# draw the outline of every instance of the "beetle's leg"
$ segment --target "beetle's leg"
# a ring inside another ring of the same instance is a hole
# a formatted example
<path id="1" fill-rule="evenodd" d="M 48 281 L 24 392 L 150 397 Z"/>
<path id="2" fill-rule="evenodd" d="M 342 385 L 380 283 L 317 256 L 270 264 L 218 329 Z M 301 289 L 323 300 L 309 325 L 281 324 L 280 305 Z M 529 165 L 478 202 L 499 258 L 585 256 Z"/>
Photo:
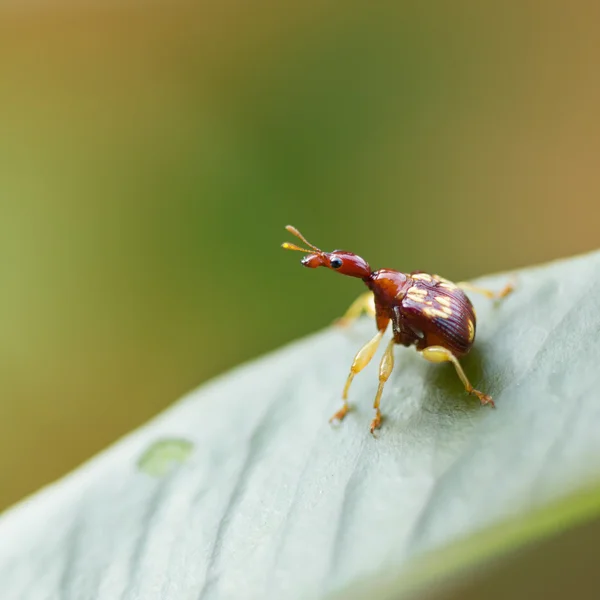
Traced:
<path id="1" fill-rule="evenodd" d="M 335 321 L 335 325 L 344 327 L 347 326 L 357 319 L 364 311 L 371 316 L 375 316 L 376 313 L 373 293 L 369 291 L 358 296 L 348 309 L 344 315 Z"/>
<path id="2" fill-rule="evenodd" d="M 486 288 L 479 287 L 472 284 L 468 282 L 460 282 L 456 284 L 457 286 L 465 291 L 482 294 L 491 299 L 499 299 L 503 298 L 507 296 L 513 291 L 515 286 L 513 280 L 512 282 L 507 283 L 503 289 L 498 292 L 495 292 Z"/>
<path id="3" fill-rule="evenodd" d="M 393 353 L 395 342 L 394 338 L 392 338 L 389 343 L 381 360 L 379 370 L 379 384 L 374 403 L 375 416 L 371 424 L 370 431 L 373 434 L 375 430 L 379 428 L 381 424 L 381 415 L 379 407 L 380 401 L 384 386 L 390 376 L 394 366 L 394 355 Z"/>
<path id="4" fill-rule="evenodd" d="M 378 330 L 376 335 L 359 350 L 354 359 L 344 388 L 342 396 L 344 404 L 342 408 L 330 418 L 330 422 L 334 420 L 342 420 L 349 410 L 349 406 L 347 402 L 348 392 L 352 381 L 356 373 L 360 372 L 369 363 L 376 351 L 386 329 Z"/>
<path id="5" fill-rule="evenodd" d="M 482 405 L 488 404 L 493 407 L 495 406 L 491 396 L 485 394 L 473 388 L 462 368 L 457 358 L 448 350 L 441 346 L 432 346 L 420 351 L 421 355 L 427 360 L 434 363 L 447 362 L 452 362 L 460 379 L 465 387 L 466 391 L 479 399 Z"/>

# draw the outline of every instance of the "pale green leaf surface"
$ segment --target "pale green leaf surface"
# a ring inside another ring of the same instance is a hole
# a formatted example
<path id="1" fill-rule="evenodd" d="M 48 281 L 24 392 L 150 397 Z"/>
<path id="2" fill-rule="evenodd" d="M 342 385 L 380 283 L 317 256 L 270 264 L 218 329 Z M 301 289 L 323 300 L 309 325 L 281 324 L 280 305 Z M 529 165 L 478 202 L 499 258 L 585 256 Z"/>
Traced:
<path id="1" fill-rule="evenodd" d="M 428 365 L 412 349 L 396 348 L 396 368 L 383 396 L 382 408 L 387 418 L 376 440 L 368 432 L 377 380 L 377 359 L 355 379 L 350 395 L 355 409 L 339 427 L 328 426 L 328 418 L 340 405 L 339 394 L 355 351 L 373 333 L 373 323 L 365 319 L 348 332 L 330 328 L 226 374 L 198 390 L 67 477 L 0 516 L 0 576 L 2 598 L 36 600 L 194 599 L 319 598 L 385 573 L 400 573 L 411 561 L 476 532 L 559 499 L 587 485 L 600 471 L 600 252 L 519 273 L 517 291 L 500 304 L 473 297 L 478 313 L 477 349 L 462 363 L 475 385 L 494 396 L 498 408 L 482 407 L 465 395 L 450 365 Z M 149 474 L 144 461 L 165 440 L 169 440 L 169 468 Z M 499 289 L 507 279 L 502 276 L 481 281 Z"/>

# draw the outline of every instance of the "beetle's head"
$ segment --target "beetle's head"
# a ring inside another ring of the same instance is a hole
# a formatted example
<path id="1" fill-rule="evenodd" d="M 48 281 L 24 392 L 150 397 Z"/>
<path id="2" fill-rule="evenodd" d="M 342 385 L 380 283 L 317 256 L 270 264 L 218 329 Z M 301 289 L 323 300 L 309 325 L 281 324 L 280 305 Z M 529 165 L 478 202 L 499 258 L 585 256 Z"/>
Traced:
<path id="1" fill-rule="evenodd" d="M 308 250 L 287 242 L 282 244 L 282 248 L 304 252 L 308 255 L 301 260 L 302 265 L 310 268 L 325 267 L 345 275 L 364 279 L 369 277 L 371 273 L 370 265 L 359 256 L 351 252 L 340 250 L 336 250 L 332 252 L 324 252 L 308 242 L 297 229 L 289 225 L 285 228 L 291 233 L 300 239 L 312 249 Z"/>

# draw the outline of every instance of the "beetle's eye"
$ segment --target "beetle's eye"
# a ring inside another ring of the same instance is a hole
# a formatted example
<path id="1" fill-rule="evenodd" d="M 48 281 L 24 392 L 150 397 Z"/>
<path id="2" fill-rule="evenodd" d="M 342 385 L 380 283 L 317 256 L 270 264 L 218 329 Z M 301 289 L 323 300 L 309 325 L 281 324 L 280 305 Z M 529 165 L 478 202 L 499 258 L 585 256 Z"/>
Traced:
<path id="1" fill-rule="evenodd" d="M 338 258 L 339 257 L 333 257 L 330 262 L 330 266 L 334 269 L 339 269 L 342 265 L 342 259 Z"/>

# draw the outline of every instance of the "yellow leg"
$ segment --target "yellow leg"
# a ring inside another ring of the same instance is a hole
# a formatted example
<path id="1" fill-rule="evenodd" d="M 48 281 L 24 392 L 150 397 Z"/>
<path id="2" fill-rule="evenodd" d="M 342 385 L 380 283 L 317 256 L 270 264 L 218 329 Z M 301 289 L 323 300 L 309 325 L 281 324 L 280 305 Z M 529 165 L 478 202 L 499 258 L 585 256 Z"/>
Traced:
<path id="1" fill-rule="evenodd" d="M 393 352 L 395 343 L 394 339 L 392 338 L 389 343 L 381 360 L 379 370 L 379 384 L 374 403 L 375 416 L 371 424 L 370 431 L 373 434 L 375 430 L 379 428 L 381 424 L 381 413 L 379 408 L 381 396 L 386 382 L 390 376 L 394 366 L 394 356 Z"/>
<path id="2" fill-rule="evenodd" d="M 344 388 L 342 396 L 344 404 L 342 408 L 330 418 L 330 422 L 337 419 L 341 421 L 345 416 L 349 410 L 349 406 L 347 402 L 348 391 L 355 375 L 368 365 L 376 351 L 386 329 L 377 332 L 377 334 L 359 350 L 354 359 Z"/>
<path id="3" fill-rule="evenodd" d="M 510 282 L 506 284 L 504 288 L 498 292 L 495 292 L 491 290 L 474 285 L 468 282 L 460 282 L 456 284 L 456 285 L 465 291 L 482 294 L 491 299 L 500 299 L 505 297 L 509 295 L 514 289 L 514 282 Z"/>
<path id="4" fill-rule="evenodd" d="M 475 395 L 480 401 L 482 405 L 490 404 L 493 408 L 495 405 L 491 397 L 473 388 L 462 368 L 457 358 L 448 350 L 440 346 L 432 346 L 421 351 L 422 356 L 427 360 L 434 363 L 447 362 L 452 362 L 460 379 L 465 387 L 466 391 L 470 394 Z"/>
<path id="5" fill-rule="evenodd" d="M 351 305 L 343 316 L 335 321 L 336 326 L 345 327 L 349 325 L 359 317 L 364 312 L 374 317 L 376 313 L 374 302 L 374 298 L 372 292 L 368 291 L 360 295 Z"/>

